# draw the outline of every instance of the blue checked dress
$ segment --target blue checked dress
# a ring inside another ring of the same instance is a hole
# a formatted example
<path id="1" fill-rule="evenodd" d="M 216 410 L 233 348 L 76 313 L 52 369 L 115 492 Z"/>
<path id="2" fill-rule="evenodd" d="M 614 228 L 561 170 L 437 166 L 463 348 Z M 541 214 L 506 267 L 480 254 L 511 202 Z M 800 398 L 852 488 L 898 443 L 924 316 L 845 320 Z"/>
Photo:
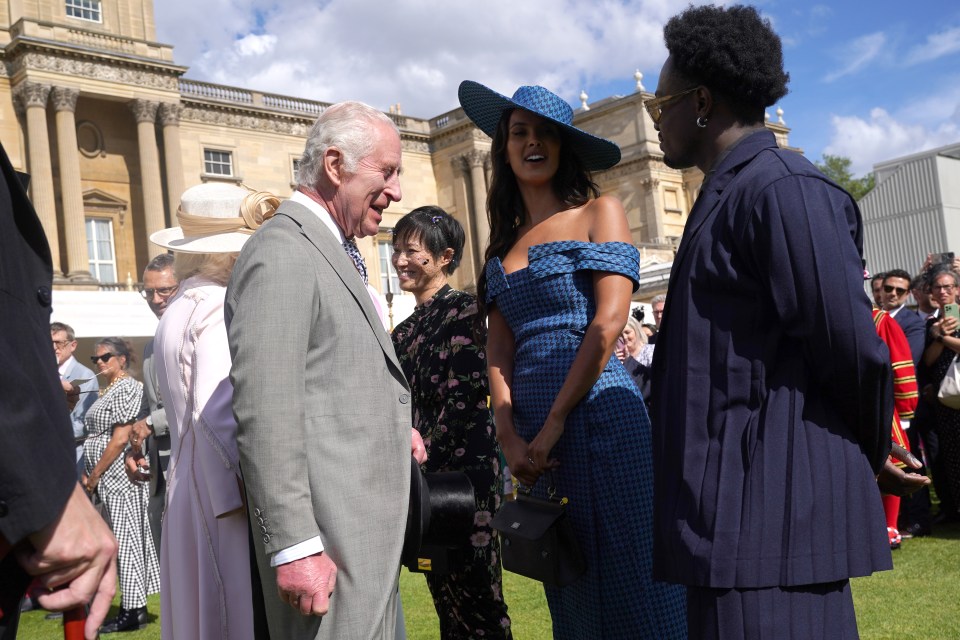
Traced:
<path id="1" fill-rule="evenodd" d="M 564 588 L 545 587 L 556 639 L 686 639 L 685 593 L 683 587 L 652 582 L 652 533 L 653 487 L 650 422 L 639 390 L 618 359 L 612 355 L 597 382 L 570 414 L 552 455 L 562 463 L 554 474 L 558 495 L 569 498 L 568 511 L 587 562 L 587 571 L 577 582 Z M 578 241 L 560 241 L 531 246 L 528 267 L 506 275 L 498 257 L 486 264 L 487 304 L 495 304 L 513 331 L 516 346 L 512 390 L 513 412 L 517 433 L 528 442 L 537 435 L 572 364 L 587 327 L 595 313 L 592 270 L 622 274 L 638 284 L 639 254 L 631 244 L 616 242 L 598 244 Z M 535 486 L 534 493 L 545 496 L 548 482 L 546 477 Z"/>

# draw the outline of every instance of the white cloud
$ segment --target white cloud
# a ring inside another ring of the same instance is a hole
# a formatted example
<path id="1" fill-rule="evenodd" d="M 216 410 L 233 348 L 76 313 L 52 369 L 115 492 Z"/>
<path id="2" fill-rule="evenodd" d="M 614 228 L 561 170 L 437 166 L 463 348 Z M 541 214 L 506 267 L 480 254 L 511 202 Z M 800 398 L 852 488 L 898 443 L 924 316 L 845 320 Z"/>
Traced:
<path id="1" fill-rule="evenodd" d="M 954 111 L 949 118 L 926 124 L 895 117 L 882 108 L 873 108 L 868 117 L 833 115 L 831 119 L 833 134 L 830 142 L 823 150 L 824 154 L 845 156 L 851 159 L 851 172 L 855 175 L 864 175 L 873 169 L 874 164 L 955 142 L 960 140 L 960 99 L 953 101 Z"/>
<path id="2" fill-rule="evenodd" d="M 924 44 L 916 46 L 906 54 L 906 64 L 910 65 L 933 60 L 960 51 L 960 27 L 953 27 L 928 36 Z"/>
<path id="3" fill-rule="evenodd" d="M 689 0 L 600 0 L 588 3 L 571 0 L 492 0 L 483 4 L 457 2 L 429 3 L 422 0 L 395 0 L 386 4 L 372 0 L 331 0 L 320 3 L 280 0 L 265 4 L 247 0 L 166 0 L 155 7 L 160 40 L 173 43 L 176 62 L 189 66 L 188 77 L 325 101 L 360 99 L 384 110 L 399 101 L 407 114 L 428 118 L 457 106 L 456 89 L 462 79 L 474 79 L 502 92 L 511 92 L 521 84 L 543 84 L 573 102 L 581 89 L 619 79 L 628 86 L 637 67 L 649 78 L 657 73 L 666 55 L 661 28 L 667 19 L 687 6 Z"/>
<path id="4" fill-rule="evenodd" d="M 826 75 L 824 79 L 828 83 L 840 78 L 857 72 L 863 69 L 881 54 L 887 41 L 886 35 L 882 32 L 878 32 L 859 37 L 844 47 L 839 56 L 841 58 L 842 66 Z"/>

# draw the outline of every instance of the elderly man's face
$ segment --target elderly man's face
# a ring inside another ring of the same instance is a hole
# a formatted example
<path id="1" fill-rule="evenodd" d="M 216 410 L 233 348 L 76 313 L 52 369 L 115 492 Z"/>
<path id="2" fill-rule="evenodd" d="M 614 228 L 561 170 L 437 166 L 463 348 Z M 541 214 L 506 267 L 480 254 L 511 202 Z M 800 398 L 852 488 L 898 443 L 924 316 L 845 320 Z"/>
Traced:
<path id="1" fill-rule="evenodd" d="M 400 201 L 402 196 L 399 178 L 401 167 L 401 145 L 399 136 L 394 128 L 387 124 L 377 122 L 373 133 L 377 138 L 377 142 L 369 155 L 358 162 L 355 172 L 344 175 L 333 201 L 336 211 L 331 213 L 342 225 L 345 235 L 359 237 L 371 236 L 378 233 L 383 212 L 393 202 Z"/>
<path id="2" fill-rule="evenodd" d="M 69 340 L 66 331 L 56 331 L 51 333 L 52 344 L 57 358 L 58 366 L 62 366 L 73 354 L 77 346 L 76 340 Z"/>

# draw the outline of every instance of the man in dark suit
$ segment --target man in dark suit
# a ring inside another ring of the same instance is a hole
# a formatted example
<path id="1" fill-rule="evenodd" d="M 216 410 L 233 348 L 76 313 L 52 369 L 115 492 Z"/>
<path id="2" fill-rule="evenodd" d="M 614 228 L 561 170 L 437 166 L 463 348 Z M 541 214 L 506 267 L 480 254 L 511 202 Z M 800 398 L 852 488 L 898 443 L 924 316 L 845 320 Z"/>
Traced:
<path id="1" fill-rule="evenodd" d="M 892 567 L 880 495 L 873 475 L 883 467 L 889 451 L 893 403 L 889 356 L 871 322 L 871 305 L 862 288 L 862 224 L 855 201 L 798 153 L 779 149 L 775 137 L 764 125 L 764 111 L 787 93 L 780 39 L 753 7 L 692 7 L 667 22 L 664 34 L 669 55 L 660 75 L 655 98 L 645 104 L 660 136 L 664 163 L 672 168 L 699 167 L 706 177 L 687 224 L 674 262 L 653 367 L 653 458 L 656 472 L 654 577 L 688 586 L 688 629 L 691 638 L 795 638 L 858 637 L 849 578 Z"/>
<path id="2" fill-rule="evenodd" d="M 105 523 L 92 506 L 86 494 L 77 482 L 74 439 L 63 389 L 53 362 L 49 330 L 52 274 L 50 252 L 43 229 L 4 150 L 0 144 L 0 319 L 0 361 L 7 364 L 0 368 L 0 414 L 5 418 L 0 433 L 0 638 L 15 638 L 21 597 L 31 576 L 39 577 L 42 586 L 57 590 L 38 596 L 40 606 L 62 611 L 92 602 L 85 629 L 87 640 L 94 640 L 115 592 L 117 544 Z"/>
<path id="3" fill-rule="evenodd" d="M 895 269 L 885 273 L 882 286 L 881 294 L 883 302 L 882 309 L 897 321 L 904 333 L 910 346 L 911 354 L 915 368 L 919 366 L 924 348 L 926 328 L 925 323 L 916 312 L 905 306 L 910 293 L 911 277 L 909 273 L 902 269 Z"/>

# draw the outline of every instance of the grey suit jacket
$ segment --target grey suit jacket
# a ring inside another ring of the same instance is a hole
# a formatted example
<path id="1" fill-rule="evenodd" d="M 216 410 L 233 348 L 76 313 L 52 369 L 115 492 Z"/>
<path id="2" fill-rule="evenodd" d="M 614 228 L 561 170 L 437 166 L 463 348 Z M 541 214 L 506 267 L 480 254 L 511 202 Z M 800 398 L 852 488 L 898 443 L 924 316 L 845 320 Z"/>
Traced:
<path id="1" fill-rule="evenodd" d="M 238 444 L 271 635 L 276 638 L 392 639 L 395 633 L 398 570 L 408 508 L 411 428 L 408 387 L 392 346 L 352 262 L 323 223 L 305 207 L 287 200 L 244 246 L 228 285 L 225 313 L 232 360 L 233 406 L 238 422 Z M 275 571 L 269 567 L 270 555 L 318 535 L 340 570 L 329 614 L 321 619 L 302 616 L 277 598 Z"/>

